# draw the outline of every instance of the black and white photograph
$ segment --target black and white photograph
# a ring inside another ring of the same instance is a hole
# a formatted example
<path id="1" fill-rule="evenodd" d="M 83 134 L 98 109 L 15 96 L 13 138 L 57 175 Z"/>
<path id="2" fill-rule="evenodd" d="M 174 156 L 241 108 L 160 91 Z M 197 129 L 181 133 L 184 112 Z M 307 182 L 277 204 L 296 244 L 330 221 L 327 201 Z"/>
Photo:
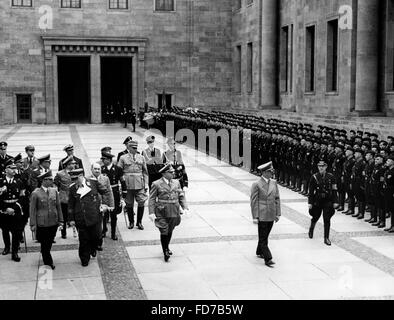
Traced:
<path id="1" fill-rule="evenodd" d="M 246 317 L 248 301 L 305 301 L 394 300 L 394 0 L 0 0 L 0 234 L 0 300 L 101 300 L 151 303 L 146 314 L 155 318 L 224 315 L 229 318 Z M 193 309 L 176 306 L 180 302 L 199 304 Z"/>

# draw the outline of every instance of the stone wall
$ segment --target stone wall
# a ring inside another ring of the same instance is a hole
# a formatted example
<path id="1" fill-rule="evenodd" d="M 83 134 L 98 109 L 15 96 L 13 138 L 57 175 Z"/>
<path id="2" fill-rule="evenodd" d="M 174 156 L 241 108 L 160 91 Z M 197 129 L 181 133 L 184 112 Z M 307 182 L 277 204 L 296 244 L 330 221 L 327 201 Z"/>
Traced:
<path id="1" fill-rule="evenodd" d="M 73 9 L 59 8 L 61 1 L 43 0 L 34 0 L 34 8 L 11 8 L 9 1 L 0 1 L 0 123 L 16 123 L 16 93 L 31 93 L 33 98 L 33 123 L 46 123 L 44 52 L 41 36 L 114 37 L 140 37 L 148 39 L 145 55 L 145 101 L 152 106 L 157 106 L 157 94 L 164 92 L 174 94 L 173 105 L 197 105 L 230 106 L 230 99 L 232 74 L 231 55 L 231 5 L 228 0 L 176 0 L 176 12 L 154 12 L 154 0 L 129 0 L 129 10 L 109 10 L 106 6 L 106 1 L 82 0 L 82 9 Z M 45 31 L 39 29 L 38 22 L 41 16 L 38 8 L 43 5 L 48 5 L 54 9 L 53 29 Z"/>

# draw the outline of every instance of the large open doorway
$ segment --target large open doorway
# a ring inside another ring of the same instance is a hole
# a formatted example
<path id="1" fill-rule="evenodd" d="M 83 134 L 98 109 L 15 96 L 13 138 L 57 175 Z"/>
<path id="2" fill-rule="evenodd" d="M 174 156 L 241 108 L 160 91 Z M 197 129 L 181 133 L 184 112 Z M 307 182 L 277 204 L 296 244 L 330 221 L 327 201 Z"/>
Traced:
<path id="1" fill-rule="evenodd" d="M 133 107 L 132 104 L 132 57 L 101 57 L 101 86 L 102 108 L 102 118 L 104 123 L 119 121 L 123 121 L 123 118 L 122 114 L 125 107 L 129 115 Z"/>
<path id="2" fill-rule="evenodd" d="M 59 122 L 62 123 L 78 122 L 83 123 L 90 123 L 90 57 L 58 57 L 58 80 L 59 114 Z"/>

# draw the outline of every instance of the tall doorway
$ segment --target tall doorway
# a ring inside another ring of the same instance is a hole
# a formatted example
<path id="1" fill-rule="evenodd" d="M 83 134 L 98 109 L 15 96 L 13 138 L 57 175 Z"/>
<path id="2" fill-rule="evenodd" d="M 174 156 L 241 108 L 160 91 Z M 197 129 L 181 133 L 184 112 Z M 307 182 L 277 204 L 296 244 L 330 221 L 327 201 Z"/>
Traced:
<path id="1" fill-rule="evenodd" d="M 132 102 L 132 57 L 101 57 L 101 88 L 102 110 L 102 118 L 104 123 L 108 122 L 123 121 L 123 118 L 122 114 L 125 107 L 129 115 L 133 107 Z"/>
<path id="2" fill-rule="evenodd" d="M 90 123 L 90 57 L 58 57 L 58 80 L 59 114 L 59 123 L 66 123 L 75 122 L 84 123 Z"/>

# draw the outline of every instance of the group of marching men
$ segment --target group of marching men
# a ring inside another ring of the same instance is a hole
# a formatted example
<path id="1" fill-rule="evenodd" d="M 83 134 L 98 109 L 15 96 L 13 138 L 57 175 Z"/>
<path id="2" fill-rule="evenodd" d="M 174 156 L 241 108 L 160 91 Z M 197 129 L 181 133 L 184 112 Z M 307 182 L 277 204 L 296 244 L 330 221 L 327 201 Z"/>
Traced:
<path id="1" fill-rule="evenodd" d="M 4 246 L 3 255 L 11 254 L 12 261 L 20 262 L 19 254 L 20 244 L 26 241 L 24 234 L 25 225 L 29 222 L 32 233 L 40 244 L 44 265 L 56 269 L 50 253 L 57 232 L 60 228 L 62 238 L 67 239 L 67 228 L 71 227 L 78 232 L 79 244 L 79 255 L 82 266 L 88 266 L 91 257 L 95 257 L 98 251 L 102 251 L 103 239 L 108 231 L 107 223 L 111 225 L 111 239 L 116 241 L 117 215 L 123 211 L 128 218 L 127 227 L 133 230 L 135 223 L 134 201 L 137 201 L 137 218 L 136 225 L 139 230 L 144 230 L 142 222 L 149 189 L 149 217 L 160 231 L 164 260 L 168 261 L 172 253 L 169 247 L 173 229 L 180 223 L 180 215 L 188 212 L 184 191 L 188 186 L 188 180 L 181 152 L 176 149 L 176 142 L 171 138 L 167 139 L 168 150 L 162 153 L 155 145 L 155 136 L 149 136 L 146 140 L 148 147 L 140 153 L 138 149 L 138 143 L 130 135 L 122 142 L 127 148 L 118 154 L 116 161 L 110 147 L 101 148 L 101 160 L 92 164 L 90 176 L 84 169 L 82 160 L 74 155 L 74 145 L 68 145 L 63 149 L 68 155 L 59 162 L 58 172 L 53 177 L 50 155 L 35 158 L 35 147 L 30 145 L 25 148 L 26 158 L 19 154 L 14 157 L 7 154 L 7 141 L 0 142 L 0 227 L 2 231 Z"/>

